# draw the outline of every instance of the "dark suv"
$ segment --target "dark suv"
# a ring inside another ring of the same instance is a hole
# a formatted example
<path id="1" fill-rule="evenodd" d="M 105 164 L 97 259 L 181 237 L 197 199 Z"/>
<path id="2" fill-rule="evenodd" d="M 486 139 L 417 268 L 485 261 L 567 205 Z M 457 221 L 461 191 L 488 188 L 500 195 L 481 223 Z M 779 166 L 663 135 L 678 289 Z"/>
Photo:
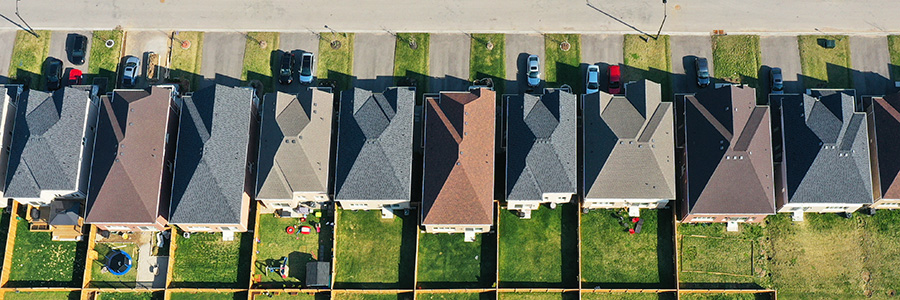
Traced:
<path id="1" fill-rule="evenodd" d="M 279 71 L 279 83 L 286 85 L 291 83 L 293 79 L 293 71 L 295 63 L 295 58 L 293 54 L 285 51 L 282 55 L 280 68 Z"/>
<path id="2" fill-rule="evenodd" d="M 697 83 L 698 87 L 703 88 L 709 85 L 710 81 L 710 76 L 707 58 L 695 58 L 695 65 L 697 76 Z"/>
<path id="3" fill-rule="evenodd" d="M 84 36 L 76 33 L 72 39 L 72 45 L 70 51 L 70 62 L 76 65 L 80 65 L 84 64 L 86 55 L 87 43 L 87 38 Z"/>
<path id="4" fill-rule="evenodd" d="M 55 58 L 51 57 L 47 59 L 45 68 L 44 73 L 47 83 L 47 89 L 52 91 L 60 88 L 62 84 L 63 70 L 63 62 Z"/>

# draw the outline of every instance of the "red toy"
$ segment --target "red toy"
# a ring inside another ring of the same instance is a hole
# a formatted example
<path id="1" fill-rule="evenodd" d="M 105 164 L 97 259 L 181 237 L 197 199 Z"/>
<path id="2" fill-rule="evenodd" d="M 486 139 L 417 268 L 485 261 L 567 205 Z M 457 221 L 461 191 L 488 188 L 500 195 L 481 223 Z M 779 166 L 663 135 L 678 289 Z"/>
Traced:
<path id="1" fill-rule="evenodd" d="M 307 226 L 302 226 L 300 229 L 300 233 L 303 234 L 307 235 L 311 233 L 312 229 L 311 227 Z"/>
<path id="2" fill-rule="evenodd" d="M 294 234 L 296 232 L 296 228 L 293 226 L 288 226 L 287 228 L 286 226 L 285 232 L 288 234 Z"/>

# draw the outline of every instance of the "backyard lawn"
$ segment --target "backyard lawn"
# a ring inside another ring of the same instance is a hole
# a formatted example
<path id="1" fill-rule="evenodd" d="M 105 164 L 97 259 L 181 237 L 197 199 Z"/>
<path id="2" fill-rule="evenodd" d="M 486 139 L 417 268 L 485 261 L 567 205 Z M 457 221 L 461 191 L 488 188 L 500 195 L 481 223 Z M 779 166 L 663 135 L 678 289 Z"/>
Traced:
<path id="1" fill-rule="evenodd" d="M 172 283 L 174 287 L 196 287 L 201 288 L 222 287 L 245 288 L 249 279 L 250 255 L 253 238 L 252 233 L 235 233 L 235 241 L 222 241 L 222 233 L 192 233 L 189 238 L 183 238 L 183 232 L 179 230 L 177 234 L 173 234 L 177 247 L 170 259 L 174 260 Z"/>
<path id="2" fill-rule="evenodd" d="M 9 77 L 15 82 L 29 82 L 32 89 L 42 89 L 44 83 L 42 78 L 43 68 L 42 68 L 49 51 L 49 44 L 51 35 L 50 31 L 35 31 L 41 37 L 36 37 L 25 31 L 17 31 L 9 68 Z M 57 58 L 61 60 L 66 58 Z"/>
<path id="3" fill-rule="evenodd" d="M 203 32 L 189 31 L 177 31 L 174 42 L 177 43 L 172 47 L 171 54 L 171 60 L 169 78 L 177 80 L 187 80 L 193 89 L 197 88 L 201 67 L 203 43 Z M 190 47 L 184 50 L 180 45 L 181 41 L 186 41 L 190 42 Z"/>
<path id="4" fill-rule="evenodd" d="M 504 90 L 506 74 L 505 63 L 505 35 L 501 34 L 472 34 L 470 58 L 470 81 L 485 78 L 491 78 L 495 85 L 494 90 L 502 93 Z M 488 43 L 494 44 L 491 50 L 487 48 Z"/>
<path id="5" fill-rule="evenodd" d="M 621 216 L 628 227 L 633 226 L 626 210 L 595 210 L 581 216 L 582 256 L 582 280 L 587 288 L 599 287 L 604 288 L 653 288 L 675 288 L 674 265 L 673 223 L 671 210 L 652 210 L 642 209 L 641 216 L 644 220 L 641 234 L 630 234 L 626 228 L 619 223 Z"/>
<path id="6" fill-rule="evenodd" d="M 339 210 L 336 230 L 335 285 L 339 288 L 409 288 L 413 286 L 414 277 L 417 225 L 416 212 L 412 211 L 408 216 L 396 216 L 392 219 L 382 219 L 380 211 L 359 211 Z"/>
<path id="7" fill-rule="evenodd" d="M 890 72 L 891 80 L 896 81 L 900 81 L 900 35 L 889 35 L 888 38 L 888 42 L 890 55 L 891 65 L 889 66 Z"/>
<path id="8" fill-rule="evenodd" d="M 354 33 L 321 33 L 321 38 L 319 41 L 319 49 L 317 70 L 317 76 L 320 80 L 324 79 L 335 80 L 337 90 L 346 90 L 351 88 L 353 69 L 353 57 L 354 53 L 353 49 Z M 334 46 L 340 46 L 335 49 Z"/>
<path id="9" fill-rule="evenodd" d="M 225 292 L 221 293 L 217 293 L 211 292 L 201 293 L 173 292 L 170 296 L 169 300 L 244 300 L 248 298 L 246 292 L 234 293 L 229 293 Z"/>
<path id="10" fill-rule="evenodd" d="M 287 293 L 279 293 L 281 294 L 273 295 L 275 294 L 268 295 L 262 294 L 256 295 L 251 299 L 262 300 L 324 300 L 329 300 L 331 296 L 327 293 L 321 293 L 312 295 L 305 293 L 299 293 L 295 295 L 291 295 Z"/>
<path id="11" fill-rule="evenodd" d="M 678 229 L 680 269 L 680 284 L 682 288 L 695 288 L 713 285 L 718 288 L 771 288 L 766 261 L 766 255 L 769 248 L 765 241 L 766 227 L 756 224 L 740 224 L 740 232 L 726 232 L 725 225 L 720 223 L 712 224 L 679 224 Z"/>
<path id="12" fill-rule="evenodd" d="M 86 242 L 68 242 L 52 241 L 50 232 L 29 232 L 28 227 L 28 222 L 23 219 L 18 221 L 14 248 L 9 277 L 8 287 L 36 287 L 40 286 L 55 287 L 75 287 L 81 285 L 84 267 L 86 247 Z"/>
<path id="13" fill-rule="evenodd" d="M 111 250 L 116 249 L 124 251 L 130 255 L 135 265 L 139 259 L 137 251 L 137 245 L 134 243 L 98 243 L 94 247 L 97 255 L 92 263 L 91 282 L 96 285 L 104 287 L 133 287 L 136 281 L 136 277 L 137 272 L 134 268 L 124 275 L 118 276 L 108 272 L 102 272 L 101 270 L 108 260 L 106 258 Z"/>
<path id="14" fill-rule="evenodd" d="M 804 77 L 803 81 L 806 88 L 852 88 L 851 65 L 851 58 L 849 45 L 850 41 L 847 36 L 821 35 L 798 36 L 799 47 L 801 62 L 801 66 Z M 824 48 L 819 44 L 826 39 L 835 40 L 835 47 L 831 49 Z"/>
<path id="15" fill-rule="evenodd" d="M 286 234 L 285 229 L 290 226 L 310 226 L 321 221 L 314 214 L 310 214 L 307 221 L 301 223 L 299 218 L 279 218 L 271 214 L 263 214 L 258 217 L 259 226 L 256 262 L 254 266 L 254 274 L 262 274 L 261 278 L 262 286 L 269 287 L 287 287 L 300 288 L 305 281 L 306 273 L 306 263 L 313 261 L 331 261 L 330 251 L 332 242 L 331 226 L 323 226 L 319 235 L 314 232 L 308 235 L 298 234 Z M 288 257 L 290 272 L 286 280 L 274 273 L 266 273 L 266 267 L 275 267 L 280 266 L 282 257 Z M 329 251 L 325 257 L 320 257 L 320 248 L 324 251 Z"/>
<path id="16" fill-rule="evenodd" d="M 498 300 L 576 300 L 580 298 L 577 292 L 563 293 L 535 292 L 504 292 L 498 294 Z"/>
<path id="17" fill-rule="evenodd" d="M 671 73 L 671 54 L 669 44 L 669 36 L 665 35 L 661 35 L 658 39 L 650 39 L 644 40 L 645 36 L 630 34 L 624 36 L 624 67 L 622 71 L 622 82 L 635 81 L 645 79 L 659 83 L 662 88 L 662 93 L 664 100 L 669 99 L 669 95 L 672 95 L 671 89 L 669 73 Z"/>
<path id="18" fill-rule="evenodd" d="M 421 233 L 419 240 L 418 273 L 417 277 L 418 287 L 423 288 L 473 288 L 477 287 L 488 288 L 493 285 L 496 277 L 496 234 L 479 234 L 475 242 L 464 242 L 462 234 L 431 234 Z"/>
<path id="19" fill-rule="evenodd" d="M 675 293 L 636 293 L 615 293 L 593 292 L 587 292 L 582 294 L 582 299 L 585 300 L 675 300 L 676 297 Z"/>
<path id="20" fill-rule="evenodd" d="M 279 67 L 281 57 L 278 50 L 280 33 L 274 32 L 249 32 L 247 36 L 243 62 L 242 80 L 248 81 L 259 80 L 263 85 L 266 92 L 274 92 L 273 70 Z"/>
<path id="21" fill-rule="evenodd" d="M 405 293 L 401 294 L 391 293 L 372 293 L 350 292 L 335 292 L 331 299 L 340 300 L 412 300 L 413 298 L 412 293 Z"/>
<path id="22" fill-rule="evenodd" d="M 747 300 L 766 299 L 768 298 L 758 298 L 756 294 L 746 293 L 737 294 L 733 293 L 729 294 L 712 294 L 690 293 L 682 293 L 679 299 L 686 300 Z M 760 295 L 762 297 L 765 295 Z"/>
<path id="23" fill-rule="evenodd" d="M 97 299 L 100 300 L 163 300 L 164 296 L 164 292 L 158 292 L 154 293 L 148 292 L 108 292 L 104 293 L 101 293 Z"/>
<path id="24" fill-rule="evenodd" d="M 580 67 L 581 62 L 580 53 L 581 53 L 580 46 L 581 36 L 577 34 L 547 34 L 544 39 L 545 43 L 545 63 L 544 70 L 545 78 L 548 87 L 558 87 L 564 84 L 567 84 L 572 87 L 575 94 L 579 94 L 583 92 L 583 86 L 582 71 Z M 568 51 L 562 50 L 562 43 L 566 42 L 570 45 Z"/>
<path id="25" fill-rule="evenodd" d="M 6 292 L 4 295 L 4 300 L 76 300 L 80 299 L 80 292 L 30 292 L 25 291 L 21 292 Z"/>
<path id="26" fill-rule="evenodd" d="M 577 221 L 578 207 L 574 204 L 562 204 L 554 210 L 545 205 L 533 211 L 531 219 L 520 219 L 514 212 L 505 209 L 501 210 L 498 230 L 499 242 L 499 287 L 578 287 Z"/>
<path id="27" fill-rule="evenodd" d="M 493 299 L 493 295 L 486 293 L 482 294 L 476 293 L 420 293 L 416 295 L 416 299 L 425 300 L 474 300 L 489 299 Z"/>
<path id="28" fill-rule="evenodd" d="M 121 30 L 99 30 L 93 32 L 90 57 L 86 81 L 85 83 L 90 83 L 93 78 L 102 77 L 106 77 L 108 81 L 107 91 L 111 91 L 115 86 L 117 78 L 117 67 L 121 58 L 121 53 L 124 42 L 124 32 Z M 113 47 L 106 47 L 105 42 L 112 39 L 114 43 Z"/>
<path id="29" fill-rule="evenodd" d="M 394 68 L 393 74 L 395 78 L 395 84 L 399 83 L 405 78 L 409 78 L 415 80 L 417 91 L 417 100 L 422 96 L 427 89 L 429 70 L 429 55 L 430 35 L 427 33 L 397 33 L 395 49 Z M 411 46 L 411 40 L 416 45 L 415 49 Z"/>
<path id="30" fill-rule="evenodd" d="M 714 76 L 732 83 L 743 83 L 755 88 L 759 88 L 758 75 L 761 63 L 759 36 L 753 35 L 717 35 L 712 37 Z"/>

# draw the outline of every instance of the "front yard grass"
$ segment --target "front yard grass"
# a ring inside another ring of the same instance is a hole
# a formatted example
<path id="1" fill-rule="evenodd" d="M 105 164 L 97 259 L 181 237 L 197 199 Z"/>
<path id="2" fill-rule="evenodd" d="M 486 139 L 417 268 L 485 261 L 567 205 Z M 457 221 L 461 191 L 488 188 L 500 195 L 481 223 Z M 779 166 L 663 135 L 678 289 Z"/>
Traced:
<path id="1" fill-rule="evenodd" d="M 852 88 L 851 65 L 850 47 L 849 46 L 850 41 L 847 36 L 835 35 L 807 35 L 798 37 L 800 55 L 802 72 L 805 78 L 802 80 L 806 88 Z M 831 49 L 823 48 L 818 42 L 822 39 L 828 39 L 835 40 L 835 47 Z"/>
<path id="2" fill-rule="evenodd" d="M 186 292 L 173 292 L 170 296 L 169 300 L 246 300 L 248 296 L 246 292 L 233 293 L 223 292 L 220 293 L 212 292 L 190 293 Z"/>
<path id="3" fill-rule="evenodd" d="M 415 80 L 417 92 L 416 100 L 420 98 L 428 88 L 430 35 L 427 33 L 398 33 L 396 39 L 394 63 L 394 69 L 393 74 L 395 78 L 394 83 L 398 84 L 405 78 Z M 414 41 L 417 47 L 414 50 L 410 45 L 410 41 Z"/>
<path id="4" fill-rule="evenodd" d="M 236 288 L 245 288 L 249 279 L 250 255 L 253 237 L 252 233 L 235 233 L 235 241 L 222 241 L 222 233 L 192 233 L 189 238 L 184 238 L 182 231 L 178 230 L 173 236 L 177 247 L 170 258 L 174 260 L 172 285 L 176 287 L 185 287 L 208 288 L 216 287 L 225 288 L 231 287 Z"/>
<path id="5" fill-rule="evenodd" d="M 102 300 L 163 300 L 164 296 L 164 292 L 106 292 L 101 294 L 97 299 Z"/>
<path id="6" fill-rule="evenodd" d="M 544 205 L 533 211 L 531 219 L 521 219 L 512 211 L 504 209 L 500 211 L 499 230 L 499 287 L 578 287 L 577 217 L 578 209 L 574 204 L 561 204 L 554 210 Z"/>
<path id="7" fill-rule="evenodd" d="M 626 293 L 616 293 L 612 292 L 608 293 L 602 292 L 587 292 L 582 294 L 582 299 L 585 300 L 675 300 L 676 296 L 674 292 L 670 293 L 642 293 L 638 292 Z"/>
<path id="8" fill-rule="evenodd" d="M 314 226 L 311 224 L 324 222 L 316 217 L 314 213 L 307 216 L 307 221 L 301 223 L 299 218 L 279 218 L 271 214 L 263 214 L 258 217 L 259 227 L 256 261 L 254 265 L 254 274 L 262 274 L 260 285 L 267 288 L 276 287 L 286 287 L 299 288 L 306 282 L 306 263 L 313 261 L 331 261 L 330 251 L 332 244 L 332 227 L 323 225 L 319 234 L 314 231 L 308 235 L 297 233 L 288 235 L 285 231 L 288 226 Z M 266 272 L 266 267 L 275 267 L 280 266 L 282 256 L 288 258 L 290 273 L 286 279 L 281 277 L 274 273 L 270 274 Z M 320 250 L 329 252 L 321 256 Z M 324 213 L 322 218 L 329 218 Z"/>
<path id="9" fill-rule="evenodd" d="M 712 224 L 678 224 L 678 230 L 680 269 L 681 288 L 700 288 L 704 287 L 727 288 L 771 288 L 766 256 L 770 247 L 765 242 L 766 227 L 758 224 L 740 224 L 740 232 L 726 232 L 725 225 L 720 223 Z"/>
<path id="10" fill-rule="evenodd" d="M 337 91 L 350 89 L 351 85 L 353 72 L 354 40 L 355 35 L 352 33 L 321 33 L 321 38 L 319 41 L 319 50 L 317 71 L 317 77 L 321 80 L 323 79 L 334 80 Z M 332 48 L 332 41 L 340 42 L 340 47 L 337 49 Z"/>
<path id="11" fill-rule="evenodd" d="M 41 37 L 36 37 L 24 30 L 17 31 L 9 68 L 9 77 L 16 82 L 29 83 L 30 89 L 43 89 L 44 83 L 42 78 L 43 66 L 49 52 L 50 40 L 51 35 L 50 31 L 35 31 Z M 57 58 L 61 60 L 66 58 Z"/>
<path id="12" fill-rule="evenodd" d="M 196 89 L 200 75 L 202 59 L 203 39 L 204 35 L 203 32 L 189 31 L 178 31 L 175 35 L 174 45 L 171 50 L 171 60 L 169 78 L 176 80 L 184 80 L 188 82 L 192 89 Z M 189 41 L 192 45 L 187 49 L 182 49 L 180 45 L 180 41 Z"/>
<path id="13" fill-rule="evenodd" d="M 641 215 L 644 221 L 641 234 L 630 234 L 624 226 L 619 224 L 619 216 L 623 217 L 626 225 L 633 226 L 625 210 L 595 210 L 581 216 L 582 256 L 582 280 L 589 289 L 598 286 L 603 288 L 633 287 L 670 289 L 675 287 L 674 266 L 673 222 L 671 210 L 642 210 Z"/>
<path id="14" fill-rule="evenodd" d="M 573 88 L 573 92 L 577 95 L 583 92 L 583 83 L 580 66 L 581 62 L 580 53 L 581 53 L 580 46 L 581 36 L 578 34 L 548 34 L 544 36 L 545 46 L 545 65 L 544 69 L 546 82 L 548 87 L 558 87 L 566 83 Z M 561 49 L 561 43 L 568 42 L 570 46 L 567 52 Z"/>
<path id="15" fill-rule="evenodd" d="M 416 212 L 412 211 L 409 215 L 399 215 L 391 219 L 382 219 L 380 211 L 361 211 L 339 210 L 336 231 L 335 284 L 336 288 L 412 288 L 414 279 L 417 225 Z"/>
<path id="16" fill-rule="evenodd" d="M 91 282 L 96 285 L 100 285 L 106 287 L 132 287 L 135 285 L 137 272 L 136 267 L 138 260 L 137 245 L 133 243 L 96 243 L 93 250 L 97 253 L 92 265 Z M 133 268 L 123 275 L 118 276 L 108 272 L 100 272 L 107 261 L 106 256 L 114 249 L 122 250 L 129 254 L 132 258 L 133 264 Z"/>
<path id="17" fill-rule="evenodd" d="M 505 64 L 505 34 L 472 34 L 470 54 L 470 81 L 485 78 L 492 78 L 494 85 L 494 90 L 500 92 L 504 91 L 506 73 Z M 486 48 L 488 43 L 494 44 L 491 49 Z"/>
<path id="18" fill-rule="evenodd" d="M 74 287 L 81 286 L 86 252 L 86 242 L 72 242 L 52 241 L 50 232 L 32 232 L 28 230 L 28 222 L 22 219 L 18 221 L 12 260 L 7 287 Z"/>
<path id="19" fill-rule="evenodd" d="M 900 35 L 889 35 L 888 38 L 889 51 L 891 60 L 890 71 L 891 80 L 896 81 L 900 81 Z"/>
<path id="20" fill-rule="evenodd" d="M 759 36 L 753 35 L 715 35 L 712 39 L 714 76 L 725 80 L 726 82 L 747 84 L 755 88 L 759 88 L 758 75 L 761 64 L 761 60 Z"/>
<path id="21" fill-rule="evenodd" d="M 462 234 L 431 234 L 421 233 L 419 239 L 418 274 L 417 280 L 418 288 L 491 288 L 496 278 L 496 235 L 486 233 L 478 235 L 475 242 L 464 242 Z"/>
<path id="22" fill-rule="evenodd" d="M 36 292 L 23 291 L 19 292 L 6 292 L 4 295 L 4 300 L 77 300 L 81 299 L 80 292 Z"/>
<path id="23" fill-rule="evenodd" d="M 249 81 L 257 80 L 261 82 L 266 92 L 274 92 L 273 70 L 279 67 L 281 57 L 279 51 L 273 49 L 279 49 L 279 40 L 280 34 L 276 32 L 249 32 L 247 35 L 243 61 L 242 80 Z"/>
<path id="24" fill-rule="evenodd" d="M 117 74 L 117 67 L 121 58 L 124 41 L 124 32 L 121 30 L 99 30 L 93 32 L 93 36 L 91 44 L 91 52 L 89 58 L 87 77 L 85 83 L 91 83 L 93 78 L 102 77 L 107 78 L 107 91 L 111 91 L 116 86 Z M 104 43 L 108 40 L 114 40 L 114 46 L 107 48 Z"/>
<path id="25" fill-rule="evenodd" d="M 670 99 L 669 97 L 672 93 L 669 74 L 671 73 L 671 53 L 670 49 L 669 36 L 665 35 L 661 35 L 658 39 L 651 39 L 641 35 L 629 34 L 624 36 L 624 45 L 623 49 L 624 57 L 624 67 L 622 71 L 622 82 L 639 81 L 637 80 L 645 79 L 661 84 L 663 99 Z"/>

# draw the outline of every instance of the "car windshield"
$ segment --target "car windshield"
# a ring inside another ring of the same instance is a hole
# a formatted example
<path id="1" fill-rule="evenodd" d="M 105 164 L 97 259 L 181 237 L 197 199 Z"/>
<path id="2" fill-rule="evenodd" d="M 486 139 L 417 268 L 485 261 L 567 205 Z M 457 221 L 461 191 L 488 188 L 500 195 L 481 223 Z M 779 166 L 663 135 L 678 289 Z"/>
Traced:
<path id="1" fill-rule="evenodd" d="M 126 68 L 131 68 L 136 67 L 137 64 L 133 62 L 130 62 L 126 64 Z"/>
<path id="2" fill-rule="evenodd" d="M 301 75 L 304 76 L 311 76 L 311 68 L 307 65 L 306 65 L 302 67 L 301 71 Z"/>
<path id="3" fill-rule="evenodd" d="M 613 89 L 617 88 L 621 87 L 620 86 L 619 82 L 612 82 L 609 84 L 609 88 Z"/>
<path id="4" fill-rule="evenodd" d="M 588 88 L 591 89 L 595 89 L 593 90 L 599 89 L 599 84 L 595 82 L 592 82 L 588 84 Z"/>
<path id="5" fill-rule="evenodd" d="M 84 51 L 76 50 L 74 52 L 73 50 L 73 55 L 76 56 L 82 56 L 84 55 Z"/>
<path id="6" fill-rule="evenodd" d="M 291 70 L 289 69 L 281 69 L 280 72 L 281 76 L 289 76 L 291 74 Z"/>
<path id="7" fill-rule="evenodd" d="M 539 72 L 530 72 L 529 71 L 528 76 L 531 78 L 538 78 Z"/>
<path id="8" fill-rule="evenodd" d="M 709 78 L 709 73 L 706 71 L 702 71 L 699 73 L 699 77 L 703 79 L 705 79 Z"/>
<path id="9" fill-rule="evenodd" d="M 783 89 L 783 84 L 779 82 L 780 83 L 777 83 L 773 84 L 773 90 L 778 91 L 784 90 Z"/>

